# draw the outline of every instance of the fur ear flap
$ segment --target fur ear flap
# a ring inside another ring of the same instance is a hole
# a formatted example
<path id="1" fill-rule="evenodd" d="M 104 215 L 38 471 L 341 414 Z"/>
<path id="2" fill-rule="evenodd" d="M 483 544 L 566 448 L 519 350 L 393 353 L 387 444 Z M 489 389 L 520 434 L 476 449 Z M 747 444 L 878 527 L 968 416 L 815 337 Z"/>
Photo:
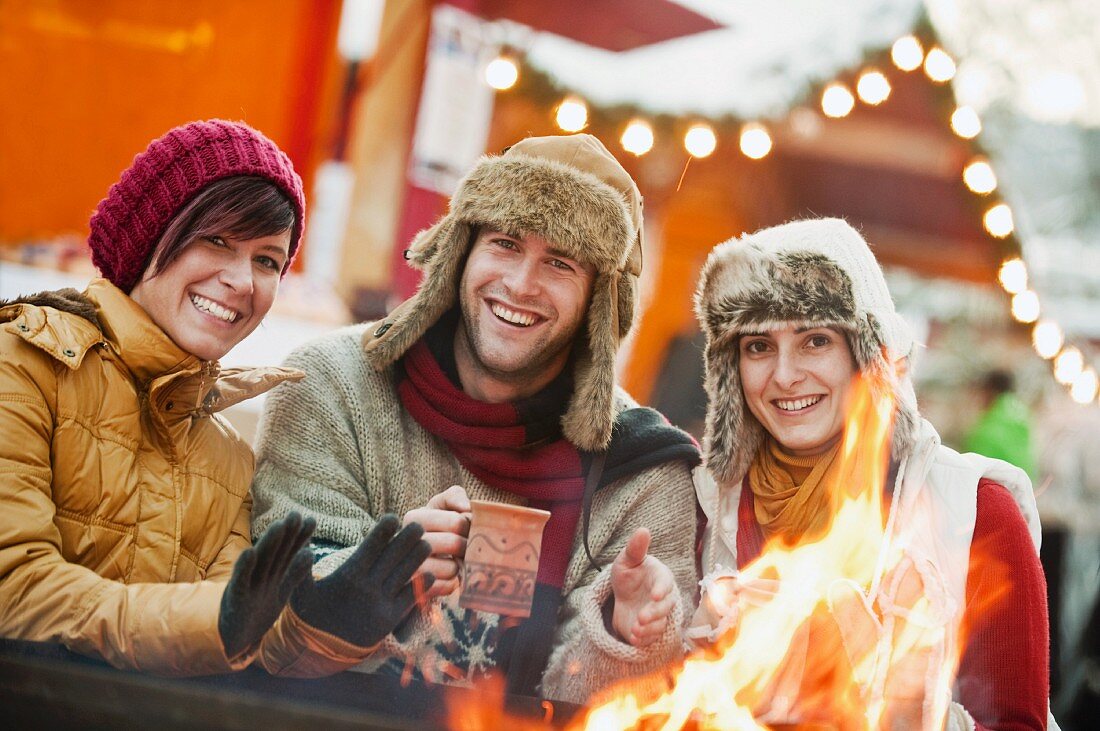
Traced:
<path id="1" fill-rule="evenodd" d="M 410 265 L 419 270 L 424 271 L 440 250 L 440 243 L 451 240 L 446 229 L 453 227 L 453 221 L 448 217 L 444 217 L 432 226 L 417 233 L 406 252 L 405 256 Z"/>
<path id="2" fill-rule="evenodd" d="M 867 379 L 876 397 L 888 395 L 895 399 L 894 419 L 891 443 L 891 458 L 898 461 L 906 455 L 914 442 L 919 422 L 916 400 L 911 381 L 907 376 L 900 376 L 883 342 L 880 322 L 869 313 L 864 320 L 858 322 L 851 341 L 854 356 L 858 366 Z"/>
<path id="3" fill-rule="evenodd" d="M 392 312 L 380 323 L 380 327 L 364 334 L 365 357 L 378 370 L 398 360 L 457 300 L 459 281 L 469 248 L 472 230 L 469 225 L 455 221 L 449 217 L 417 235 L 410 249 L 410 259 L 419 269 L 434 268 L 433 275 L 423 278 L 415 295 Z"/>
<path id="4" fill-rule="evenodd" d="M 603 451 L 609 446 L 614 418 L 613 401 L 615 377 L 615 356 L 619 338 L 613 330 L 612 308 L 619 305 L 612 300 L 611 276 L 619 276 L 618 271 L 610 274 L 598 274 L 594 281 L 588 320 L 588 341 L 576 340 L 574 347 L 581 348 L 574 356 L 574 393 L 561 422 L 565 438 L 583 451 Z"/>
<path id="5" fill-rule="evenodd" d="M 762 442 L 761 430 L 751 415 L 746 413 L 739 375 L 739 355 L 735 336 L 709 339 L 705 350 L 706 373 L 705 384 L 708 400 L 704 442 L 708 469 L 720 485 L 727 485 L 739 478 Z"/>
<path id="6" fill-rule="evenodd" d="M 626 337 L 632 328 L 634 316 L 637 291 L 637 277 L 626 270 L 612 274 L 618 278 L 616 292 L 619 329 L 618 336 L 620 340 Z"/>
<path id="7" fill-rule="evenodd" d="M 708 338 L 704 353 L 705 365 L 705 386 L 708 402 L 706 416 L 704 442 L 706 453 L 707 467 L 720 485 L 729 477 L 733 435 L 736 431 L 738 421 L 732 414 L 740 407 L 729 394 L 739 389 L 739 383 L 731 383 L 731 380 L 740 380 L 730 377 L 737 373 L 737 356 L 728 346 Z"/>

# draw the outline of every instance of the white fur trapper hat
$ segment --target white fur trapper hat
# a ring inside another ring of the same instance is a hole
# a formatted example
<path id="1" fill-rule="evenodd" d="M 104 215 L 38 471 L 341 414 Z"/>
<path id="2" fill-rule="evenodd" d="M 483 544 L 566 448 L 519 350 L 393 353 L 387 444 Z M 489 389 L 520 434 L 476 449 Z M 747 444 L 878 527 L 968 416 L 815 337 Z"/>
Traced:
<path id="1" fill-rule="evenodd" d="M 898 460 L 910 450 L 919 419 L 913 385 L 901 361 L 910 355 L 914 345 L 911 330 L 896 312 L 881 270 L 866 241 L 846 222 L 839 219 L 814 219 L 787 223 L 722 243 L 714 248 L 704 265 L 695 298 L 696 313 L 706 338 L 706 388 L 708 399 L 705 446 L 708 469 L 721 486 L 741 480 L 764 440 L 765 430 L 746 407 L 739 372 L 739 335 L 745 332 L 764 332 L 786 326 L 807 327 L 831 326 L 845 332 L 858 367 L 874 387 L 895 396 L 896 406 L 891 455 Z"/>
<path id="2" fill-rule="evenodd" d="M 574 392 L 562 419 L 563 434 L 576 448 L 599 452 L 609 445 L 613 423 L 614 363 L 619 344 L 631 328 L 635 310 L 636 286 L 642 265 L 642 197 L 632 178 L 597 138 L 587 134 L 526 138 L 498 156 L 485 156 L 459 184 L 446 215 L 415 237 L 405 257 L 425 274 L 416 293 L 365 334 L 364 344 L 367 360 L 380 370 L 397 360 L 445 313 L 458 303 L 458 287 L 474 234 L 483 225 L 516 235 L 535 234 L 555 244 L 569 257 L 593 266 L 596 272 L 587 319 L 587 338 L 579 337 L 574 350 Z"/>

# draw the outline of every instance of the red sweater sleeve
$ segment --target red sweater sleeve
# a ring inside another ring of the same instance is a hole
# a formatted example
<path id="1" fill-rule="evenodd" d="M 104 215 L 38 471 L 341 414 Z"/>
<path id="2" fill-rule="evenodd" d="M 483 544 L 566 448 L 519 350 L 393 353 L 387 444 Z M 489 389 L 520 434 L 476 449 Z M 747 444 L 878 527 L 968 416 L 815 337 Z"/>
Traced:
<path id="1" fill-rule="evenodd" d="M 971 548 L 962 636 L 965 646 L 958 673 L 957 698 L 976 721 L 977 729 L 1004 731 L 1046 728 L 1049 687 L 1049 629 L 1044 574 L 1020 510 L 1007 490 L 1002 485 L 982 479 L 977 490 L 977 515 Z"/>

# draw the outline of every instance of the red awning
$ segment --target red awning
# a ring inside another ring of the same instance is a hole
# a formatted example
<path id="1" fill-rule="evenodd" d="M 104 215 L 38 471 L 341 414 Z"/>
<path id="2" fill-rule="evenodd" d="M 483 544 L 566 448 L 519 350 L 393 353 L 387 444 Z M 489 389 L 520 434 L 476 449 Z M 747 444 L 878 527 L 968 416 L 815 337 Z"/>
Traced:
<path id="1" fill-rule="evenodd" d="M 489 20 L 508 19 L 589 45 L 612 51 L 626 51 L 659 42 L 720 28 L 720 24 L 687 8 L 666 0 L 448 0 L 450 4 Z"/>

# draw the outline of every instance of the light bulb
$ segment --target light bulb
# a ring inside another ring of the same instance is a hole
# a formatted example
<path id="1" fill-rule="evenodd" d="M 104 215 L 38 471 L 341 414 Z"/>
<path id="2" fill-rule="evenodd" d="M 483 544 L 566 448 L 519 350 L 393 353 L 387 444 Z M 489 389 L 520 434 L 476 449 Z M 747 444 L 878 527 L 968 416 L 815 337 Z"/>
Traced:
<path id="1" fill-rule="evenodd" d="M 952 113 L 950 124 L 955 134 L 964 139 L 972 139 L 980 133 L 982 128 L 980 120 L 975 110 L 968 106 L 960 106 Z"/>
<path id="2" fill-rule="evenodd" d="M 972 192 L 983 195 L 991 192 L 997 188 L 997 180 L 991 165 L 983 159 L 976 159 L 966 166 L 963 173 L 964 182 Z"/>
<path id="3" fill-rule="evenodd" d="M 503 91 L 511 88 L 517 82 L 519 73 L 517 63 L 507 56 L 500 56 L 489 63 L 485 70 L 485 80 L 492 88 Z"/>
<path id="4" fill-rule="evenodd" d="M 641 156 L 652 149 L 654 142 L 654 134 L 650 125 L 646 121 L 636 119 L 630 122 L 625 129 L 620 140 L 622 145 L 625 150 L 637 156 Z"/>
<path id="5" fill-rule="evenodd" d="M 1083 357 L 1080 351 L 1073 347 L 1067 347 L 1054 359 L 1054 375 L 1056 380 L 1063 385 L 1068 385 L 1072 383 L 1082 371 L 1083 367 Z"/>
<path id="6" fill-rule="evenodd" d="M 897 39 L 891 48 L 891 57 L 895 65 L 903 71 L 912 71 L 920 67 L 924 59 L 924 50 L 919 40 L 915 36 L 909 35 Z"/>
<path id="7" fill-rule="evenodd" d="M 710 155 L 715 151 L 717 144 L 717 139 L 713 129 L 708 125 L 700 123 L 691 127 L 686 133 L 684 139 L 684 145 L 689 154 L 697 158 L 704 158 Z"/>
<path id="8" fill-rule="evenodd" d="M 773 144 L 770 135 L 765 127 L 757 123 L 749 123 L 742 126 L 739 143 L 742 154 L 752 159 L 761 159 L 770 153 Z"/>
<path id="9" fill-rule="evenodd" d="M 943 83 L 952 79 L 955 75 L 957 69 L 954 59 L 942 49 L 938 47 L 933 47 L 928 53 L 924 61 L 924 69 L 927 76 L 933 81 L 939 83 Z"/>
<path id="10" fill-rule="evenodd" d="M 880 104 L 888 98 L 891 92 L 891 86 L 885 75 L 875 69 L 863 73 L 859 78 L 857 84 L 857 93 L 862 101 L 872 106 Z"/>
<path id="11" fill-rule="evenodd" d="M 1011 210 L 1007 204 L 1000 203 L 993 206 L 987 210 L 983 217 L 983 223 L 988 233 L 997 238 L 1004 238 L 1011 234 L 1014 230 L 1014 222 Z"/>
<path id="12" fill-rule="evenodd" d="M 821 102 L 823 113 L 827 116 L 833 118 L 840 118 L 846 116 L 852 111 L 855 101 L 851 92 L 842 84 L 837 81 L 828 85 L 822 93 Z"/>
<path id="13" fill-rule="evenodd" d="M 1070 393 L 1073 400 L 1080 404 L 1088 404 L 1096 397 L 1098 385 L 1098 380 L 1097 375 L 1094 369 L 1090 367 L 1081 372 L 1074 380 L 1072 384 Z"/>
<path id="14" fill-rule="evenodd" d="M 1037 354 L 1044 359 L 1051 359 L 1060 351 L 1064 342 L 1064 335 L 1056 322 L 1049 320 L 1043 320 L 1036 324 L 1032 333 L 1032 341 Z"/>
<path id="15" fill-rule="evenodd" d="M 1026 266 L 1022 260 L 1018 258 L 1014 258 L 1006 261 L 1001 266 L 998 275 L 999 280 L 1005 291 L 1011 294 L 1017 294 L 1023 291 L 1027 288 L 1027 273 Z"/>
<path id="16" fill-rule="evenodd" d="M 1037 296 L 1035 292 L 1029 290 L 1025 290 L 1013 296 L 1011 308 L 1013 317 L 1018 321 L 1024 323 L 1029 323 L 1034 322 L 1038 319 L 1040 312 L 1040 304 Z"/>
<path id="17" fill-rule="evenodd" d="M 588 112 L 585 102 L 572 97 L 568 97 L 559 104 L 556 115 L 556 122 L 560 129 L 567 132 L 577 132 L 583 129 L 587 124 Z"/>

